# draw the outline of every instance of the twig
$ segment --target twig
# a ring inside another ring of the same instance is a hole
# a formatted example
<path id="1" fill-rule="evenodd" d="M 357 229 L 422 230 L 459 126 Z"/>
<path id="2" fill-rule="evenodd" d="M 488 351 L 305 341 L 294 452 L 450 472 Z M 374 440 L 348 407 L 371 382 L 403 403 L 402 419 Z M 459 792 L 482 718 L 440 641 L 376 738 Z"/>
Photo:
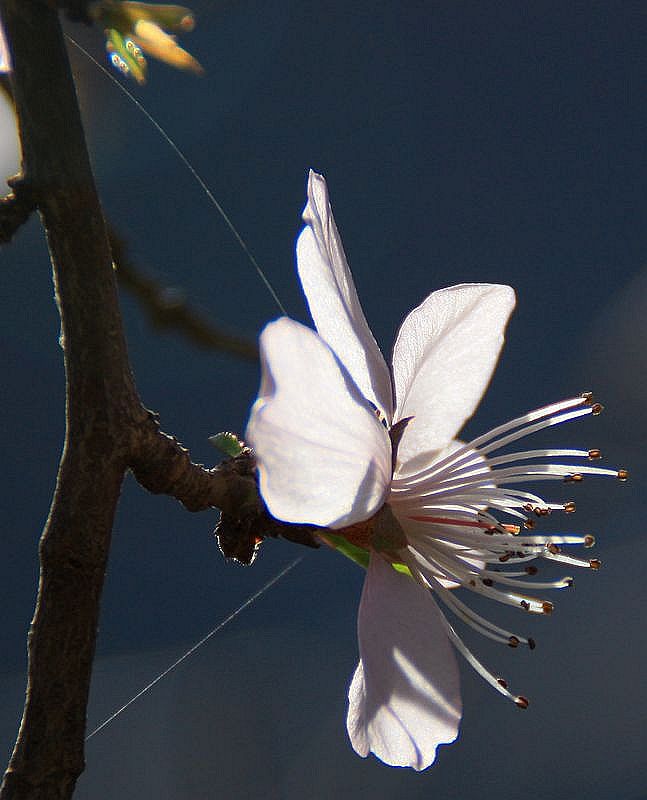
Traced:
<path id="1" fill-rule="evenodd" d="M 258 348 L 255 342 L 227 332 L 218 327 L 195 311 L 178 290 L 161 286 L 153 279 L 144 275 L 128 256 L 125 242 L 110 228 L 109 235 L 117 277 L 120 284 L 137 298 L 154 326 L 163 329 L 172 329 L 182 334 L 192 343 L 202 348 L 221 351 L 247 360 L 258 361 Z"/>

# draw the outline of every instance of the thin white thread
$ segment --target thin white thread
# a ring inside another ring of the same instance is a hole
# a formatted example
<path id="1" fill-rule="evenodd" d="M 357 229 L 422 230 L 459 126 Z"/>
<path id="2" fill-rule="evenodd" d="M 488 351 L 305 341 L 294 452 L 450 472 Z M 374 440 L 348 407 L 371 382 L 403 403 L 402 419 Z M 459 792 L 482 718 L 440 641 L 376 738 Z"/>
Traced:
<path id="1" fill-rule="evenodd" d="M 215 627 L 154 679 L 116 711 L 101 723 L 85 737 L 86 742 L 112 722 L 128 708 L 152 688 L 217 633 L 268 590 L 303 560 L 304 556 L 300 556 L 290 563 L 252 595 L 241 605 L 231 613 Z"/>
<path id="2" fill-rule="evenodd" d="M 287 313 L 274 288 L 222 206 L 217 200 L 208 186 L 181 150 L 155 119 L 140 102 L 119 80 L 84 48 L 66 33 L 66 39 L 72 44 L 121 90 L 134 104 L 139 111 L 147 118 L 185 166 L 216 209 L 254 268 L 280 310 L 285 316 Z"/>

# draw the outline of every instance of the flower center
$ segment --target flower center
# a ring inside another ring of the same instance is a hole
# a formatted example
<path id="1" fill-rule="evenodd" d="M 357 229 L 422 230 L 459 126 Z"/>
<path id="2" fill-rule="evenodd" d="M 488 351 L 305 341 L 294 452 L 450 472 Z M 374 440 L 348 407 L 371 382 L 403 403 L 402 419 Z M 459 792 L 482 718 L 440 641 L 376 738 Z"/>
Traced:
<path id="1" fill-rule="evenodd" d="M 372 517 L 367 520 L 349 526 L 338 531 L 349 543 L 367 550 L 373 549 L 378 552 L 392 552 L 407 547 L 409 543 L 401 526 L 388 503 L 387 503 Z"/>

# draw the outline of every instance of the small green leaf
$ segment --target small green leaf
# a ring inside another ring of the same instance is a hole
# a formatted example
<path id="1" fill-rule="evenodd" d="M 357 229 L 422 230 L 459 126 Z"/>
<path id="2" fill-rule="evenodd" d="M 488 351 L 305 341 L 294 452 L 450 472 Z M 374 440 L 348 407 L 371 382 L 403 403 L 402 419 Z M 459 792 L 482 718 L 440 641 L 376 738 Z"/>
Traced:
<path id="1" fill-rule="evenodd" d="M 210 443 L 224 454 L 233 458 L 239 455 L 243 449 L 243 444 L 234 433 L 228 432 L 221 432 L 211 436 L 208 439 Z"/>

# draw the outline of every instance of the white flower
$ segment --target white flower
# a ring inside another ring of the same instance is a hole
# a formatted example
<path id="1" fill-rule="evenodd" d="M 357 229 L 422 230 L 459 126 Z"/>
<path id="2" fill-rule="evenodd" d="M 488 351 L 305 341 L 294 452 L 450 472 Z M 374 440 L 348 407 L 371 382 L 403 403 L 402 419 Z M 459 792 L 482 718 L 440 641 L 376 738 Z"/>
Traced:
<path id="1" fill-rule="evenodd" d="M 451 589 L 459 586 L 532 613 L 549 613 L 552 604 L 524 593 L 536 569 L 528 563 L 538 557 L 594 568 L 600 563 L 563 554 L 560 545 L 592 545 L 592 536 L 526 534 L 522 529 L 534 526 L 528 515 L 546 516 L 551 510 L 574 511 L 573 503 L 549 503 L 538 495 L 515 487 L 520 481 L 579 480 L 588 473 L 626 477 L 626 472 L 560 462 L 598 458 L 600 452 L 569 449 L 523 451 L 494 456 L 495 451 L 537 430 L 601 410 L 588 394 L 540 409 L 500 426 L 464 445 L 454 438 L 475 409 L 489 381 L 502 345 L 504 329 L 515 302 L 512 288 L 498 285 L 465 284 L 434 292 L 405 318 L 395 343 L 390 372 L 365 320 L 332 214 L 324 178 L 310 172 L 304 229 L 297 242 L 298 271 L 317 332 L 285 317 L 269 324 L 261 334 L 262 381 L 245 436 L 256 452 L 261 494 L 271 513 L 280 520 L 324 526 L 370 553 L 358 619 L 360 661 L 349 689 L 348 731 L 353 748 L 363 757 L 372 752 L 385 763 L 422 770 L 434 762 L 437 746 L 456 739 L 461 715 L 459 679 L 452 643 L 492 686 L 524 708 L 528 700 L 513 694 L 471 654 L 436 604 L 437 600 L 482 634 L 511 646 L 534 646 L 533 640 L 505 630 L 472 611 Z M 573 581 L 568 579 L 534 584 L 534 589 L 563 588 Z"/>

